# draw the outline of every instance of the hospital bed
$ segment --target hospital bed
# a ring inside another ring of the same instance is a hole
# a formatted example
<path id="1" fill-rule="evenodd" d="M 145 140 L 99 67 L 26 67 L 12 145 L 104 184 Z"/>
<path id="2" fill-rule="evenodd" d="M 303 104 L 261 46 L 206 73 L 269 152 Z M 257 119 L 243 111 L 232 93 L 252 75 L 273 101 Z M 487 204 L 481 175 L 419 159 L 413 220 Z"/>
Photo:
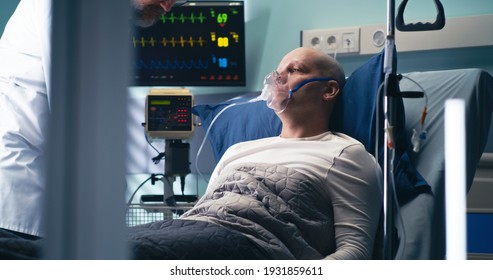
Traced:
<path id="1" fill-rule="evenodd" d="M 401 75 L 399 86 L 401 92 L 425 93 L 422 98 L 401 98 L 398 103 L 401 114 L 396 122 L 404 128 L 397 132 L 397 148 L 395 165 L 396 191 L 399 205 L 394 214 L 396 232 L 394 259 L 445 259 L 445 251 L 444 174 L 444 108 L 446 100 L 456 98 L 466 100 L 466 166 L 468 191 L 472 183 L 476 168 L 485 147 L 488 135 L 493 107 L 493 79 L 490 74 L 480 69 L 456 69 L 450 70 L 406 73 Z M 336 112 L 336 120 L 332 123 L 333 129 L 341 131 L 361 141 L 370 153 L 375 153 L 375 139 L 379 139 L 379 163 L 383 165 L 382 154 L 383 116 L 382 107 L 376 106 L 376 98 L 382 98 L 379 90 L 383 77 L 382 69 L 383 52 L 371 58 L 349 76 Z M 228 147 L 238 142 L 279 135 L 281 125 L 276 115 L 262 102 L 246 102 L 261 93 L 256 92 L 232 98 L 218 104 L 202 104 L 195 106 L 194 111 L 200 118 L 205 130 L 209 130 L 208 137 L 216 162 Z M 415 153 L 410 139 L 414 128 L 419 131 L 421 115 L 426 104 L 427 110 L 427 117 L 422 128 L 427 132 L 426 139 L 421 141 L 419 151 Z M 382 249 L 383 243 L 377 243 L 375 248 L 377 252 Z M 383 254 L 376 254 L 375 258 L 380 258 Z M 234 103 L 239 105 L 229 106 Z"/>
<path id="2" fill-rule="evenodd" d="M 477 165 L 485 148 L 489 131 L 493 106 L 493 79 L 490 74 L 480 69 L 457 69 L 453 70 L 407 73 L 406 76 L 416 81 L 427 91 L 429 98 L 428 105 L 429 109 L 427 121 L 427 140 L 423 142 L 420 152 L 413 155 L 413 161 L 419 171 L 431 186 L 432 192 L 420 195 L 401 207 L 401 214 L 404 226 L 400 228 L 406 232 L 406 238 L 401 243 L 401 249 L 396 257 L 408 259 L 440 259 L 444 257 L 445 251 L 445 235 L 444 164 L 445 160 L 444 149 L 444 105 L 446 100 L 454 98 L 463 99 L 466 104 L 466 183 L 468 192 L 473 181 Z M 405 99 L 406 117 L 406 129 L 417 128 L 420 105 L 418 100 Z M 400 87 L 407 90 L 419 90 L 413 82 L 403 80 Z"/>

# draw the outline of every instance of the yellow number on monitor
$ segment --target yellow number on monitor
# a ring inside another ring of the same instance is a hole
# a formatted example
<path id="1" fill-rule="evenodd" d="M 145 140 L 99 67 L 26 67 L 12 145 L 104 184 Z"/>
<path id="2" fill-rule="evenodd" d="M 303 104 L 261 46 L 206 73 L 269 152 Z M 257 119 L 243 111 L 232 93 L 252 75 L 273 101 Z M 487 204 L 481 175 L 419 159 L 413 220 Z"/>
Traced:
<path id="1" fill-rule="evenodd" d="M 219 37 L 217 43 L 218 41 L 218 47 L 229 47 L 229 38 L 227 37 Z"/>

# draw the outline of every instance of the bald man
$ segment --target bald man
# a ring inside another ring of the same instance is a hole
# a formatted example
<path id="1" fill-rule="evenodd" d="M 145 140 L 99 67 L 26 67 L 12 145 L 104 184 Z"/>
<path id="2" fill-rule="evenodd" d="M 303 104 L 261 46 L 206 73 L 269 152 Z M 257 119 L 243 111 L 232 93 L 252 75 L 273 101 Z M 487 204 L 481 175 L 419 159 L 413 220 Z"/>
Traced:
<path id="1" fill-rule="evenodd" d="M 274 104 L 284 104 L 283 108 L 273 107 L 282 122 L 282 130 L 279 136 L 238 143 L 228 149 L 218 163 L 213 173 L 205 195 L 192 210 L 186 213 L 182 218 L 218 224 L 227 227 L 232 227 L 232 220 L 245 226 L 234 229 L 241 232 L 260 247 L 269 248 L 266 258 L 307 259 L 371 259 L 380 215 L 382 199 L 380 184 L 382 174 L 378 164 L 361 143 L 344 134 L 329 130 L 330 117 L 345 81 L 344 72 L 340 64 L 329 56 L 312 48 L 297 48 L 285 55 L 274 72 L 275 77 L 270 94 Z M 225 181 L 244 173 L 252 174 L 259 182 L 243 187 L 227 187 L 236 185 Z M 279 175 L 281 179 L 272 186 L 262 186 L 278 179 Z M 211 209 L 222 209 L 212 214 Z M 227 220 L 230 214 L 236 218 Z M 283 184 L 284 181 L 295 182 Z"/>

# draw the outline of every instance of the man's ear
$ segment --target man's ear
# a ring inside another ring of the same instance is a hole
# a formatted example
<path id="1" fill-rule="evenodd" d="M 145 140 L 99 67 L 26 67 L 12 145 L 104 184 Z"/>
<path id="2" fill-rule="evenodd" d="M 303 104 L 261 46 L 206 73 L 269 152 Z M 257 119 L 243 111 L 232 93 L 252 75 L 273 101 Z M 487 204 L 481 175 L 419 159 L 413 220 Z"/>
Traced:
<path id="1" fill-rule="evenodd" d="M 323 95 L 323 99 L 326 100 L 330 100 L 334 98 L 339 94 L 340 90 L 338 83 L 335 81 L 328 81 L 326 85 L 324 94 Z"/>

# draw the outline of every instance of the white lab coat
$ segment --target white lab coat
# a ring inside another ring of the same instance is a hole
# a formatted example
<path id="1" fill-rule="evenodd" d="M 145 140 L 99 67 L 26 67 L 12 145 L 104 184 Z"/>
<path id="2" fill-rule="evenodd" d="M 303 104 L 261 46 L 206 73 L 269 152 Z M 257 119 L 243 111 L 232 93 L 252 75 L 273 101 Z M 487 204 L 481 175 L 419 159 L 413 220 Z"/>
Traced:
<path id="1" fill-rule="evenodd" d="M 21 0 L 18 6 L 7 25 L 0 41 L 0 227 L 32 235 L 42 236 L 43 196 L 45 188 L 45 140 L 48 132 L 47 126 L 49 114 L 51 17 L 52 19 L 51 0 Z"/>

